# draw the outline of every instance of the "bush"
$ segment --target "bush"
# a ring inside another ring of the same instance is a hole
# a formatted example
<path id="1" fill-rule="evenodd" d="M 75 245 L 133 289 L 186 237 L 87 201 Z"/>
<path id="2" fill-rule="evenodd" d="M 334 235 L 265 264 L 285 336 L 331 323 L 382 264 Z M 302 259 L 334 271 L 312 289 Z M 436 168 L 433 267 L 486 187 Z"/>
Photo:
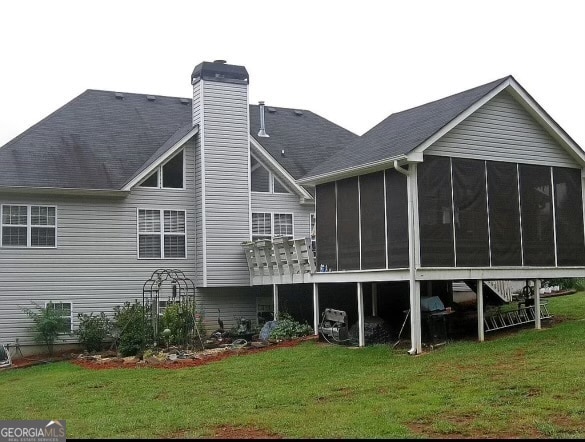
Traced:
<path id="1" fill-rule="evenodd" d="M 164 330 L 166 328 L 170 329 L 171 334 L 168 340 L 170 344 L 177 345 L 185 345 L 188 343 L 190 331 L 193 330 L 195 320 L 193 316 L 191 308 L 188 305 L 178 303 L 167 306 L 163 313 L 160 330 Z"/>
<path id="2" fill-rule="evenodd" d="M 110 335 L 111 337 L 112 325 L 110 320 L 102 311 L 99 316 L 94 316 L 93 312 L 89 315 L 80 313 L 78 316 L 79 320 L 79 328 L 76 333 L 80 342 L 88 352 L 101 351 L 103 343 Z"/>
<path id="3" fill-rule="evenodd" d="M 279 316 L 276 327 L 270 332 L 270 339 L 283 340 L 288 340 L 313 334 L 313 330 L 311 326 L 306 323 L 302 324 L 294 320 L 288 313 L 280 313 Z"/>
<path id="4" fill-rule="evenodd" d="M 62 316 L 59 312 L 54 310 L 49 302 L 45 308 L 33 302 L 38 312 L 27 307 L 22 309 L 34 322 L 32 329 L 35 341 L 46 345 L 50 355 L 52 355 L 54 343 L 60 334 L 70 334 L 70 323 L 68 318 Z"/>
<path id="5" fill-rule="evenodd" d="M 114 325 L 118 340 L 118 349 L 122 356 L 135 356 L 144 348 L 148 337 L 152 336 L 152 325 L 147 319 L 147 312 L 141 303 L 137 301 L 133 303 L 125 302 L 123 306 L 114 306 Z"/>

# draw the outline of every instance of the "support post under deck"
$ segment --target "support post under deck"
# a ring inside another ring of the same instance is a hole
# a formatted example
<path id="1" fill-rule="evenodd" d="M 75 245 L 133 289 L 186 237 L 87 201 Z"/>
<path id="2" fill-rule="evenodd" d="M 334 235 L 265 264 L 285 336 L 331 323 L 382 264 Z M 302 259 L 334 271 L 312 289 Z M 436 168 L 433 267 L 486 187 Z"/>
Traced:
<path id="1" fill-rule="evenodd" d="M 277 284 L 273 284 L 273 296 L 274 316 L 274 320 L 278 320 L 279 309 L 278 300 L 279 302 L 278 290 L 278 286 Z"/>
<path id="2" fill-rule="evenodd" d="M 541 325 L 540 302 L 540 297 L 541 279 L 535 279 L 534 284 L 534 303 L 535 325 L 535 329 L 541 329 Z"/>
<path id="3" fill-rule="evenodd" d="M 372 283 L 372 316 L 376 317 L 378 314 L 378 287 L 377 283 Z"/>
<path id="4" fill-rule="evenodd" d="M 479 342 L 483 342 L 485 338 L 484 329 L 484 308 L 483 285 L 483 280 L 477 280 L 477 316 L 478 338 Z"/>
<path id="5" fill-rule="evenodd" d="M 314 313 L 313 317 L 314 321 L 314 335 L 318 335 L 319 333 L 318 329 L 319 323 L 319 296 L 318 285 L 317 283 L 313 283 L 313 303 Z"/>
<path id="6" fill-rule="evenodd" d="M 358 312 L 358 322 L 359 336 L 358 343 L 359 347 L 365 347 L 365 338 L 364 317 L 364 313 L 363 290 L 363 285 L 360 281 L 357 284 L 357 290 Z"/>

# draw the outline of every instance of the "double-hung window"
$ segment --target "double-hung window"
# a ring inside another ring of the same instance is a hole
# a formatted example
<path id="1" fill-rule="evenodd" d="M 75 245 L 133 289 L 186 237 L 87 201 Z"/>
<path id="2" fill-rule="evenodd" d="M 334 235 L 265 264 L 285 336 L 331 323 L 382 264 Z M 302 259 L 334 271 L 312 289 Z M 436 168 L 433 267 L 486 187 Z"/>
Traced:
<path id="1" fill-rule="evenodd" d="M 164 259 L 175 258 L 186 258 L 186 215 L 184 210 L 138 209 L 138 258 L 160 258 Z"/>
<path id="2" fill-rule="evenodd" d="M 293 215 L 290 213 L 286 214 L 278 213 L 252 213 L 252 240 L 270 239 L 277 236 L 282 236 L 292 238 L 294 233 L 293 228 Z"/>
<path id="3" fill-rule="evenodd" d="M 72 312 L 72 302 L 54 302 L 50 301 L 45 304 L 46 309 L 52 310 L 58 315 L 64 318 L 67 322 L 67 328 L 72 331 L 73 317 Z"/>
<path id="4" fill-rule="evenodd" d="M 52 248 L 56 247 L 56 207 L 52 206 L 24 205 L 2 205 L 1 224 L 1 241 L 2 247 L 43 248 Z"/>

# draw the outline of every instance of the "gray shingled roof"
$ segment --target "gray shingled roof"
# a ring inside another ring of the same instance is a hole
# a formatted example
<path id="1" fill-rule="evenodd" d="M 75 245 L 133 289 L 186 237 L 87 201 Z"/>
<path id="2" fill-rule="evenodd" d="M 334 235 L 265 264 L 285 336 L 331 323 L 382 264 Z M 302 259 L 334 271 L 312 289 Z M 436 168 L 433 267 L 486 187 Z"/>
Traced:
<path id="1" fill-rule="evenodd" d="M 407 154 L 413 150 L 436 133 L 455 118 L 510 77 L 509 76 L 457 94 L 391 115 L 363 135 L 347 145 L 340 152 L 319 164 L 303 177 L 303 181 L 320 176 L 331 174 L 335 172 L 354 168 Z"/>
<path id="2" fill-rule="evenodd" d="M 122 98 L 117 98 L 115 92 L 88 90 L 83 93 L 8 143 L 0 149 L 0 186 L 11 186 L 118 190 L 143 166 L 160 147 L 178 131 L 191 121 L 191 101 L 177 98 L 157 96 L 154 101 L 148 100 L 146 95 L 124 93 Z"/>
<path id="3" fill-rule="evenodd" d="M 191 130 L 191 99 L 157 96 L 150 101 L 145 94 L 122 93 L 123 98 L 118 98 L 116 92 L 88 90 L 59 109 L 0 148 L 0 187 L 38 187 L 119 190 Z M 275 113 L 265 112 L 270 138 L 256 138 L 281 165 L 295 178 L 301 177 L 316 163 L 337 151 L 341 146 L 358 137 L 350 132 L 311 112 L 303 110 L 301 115 L 296 115 L 293 109 L 277 108 Z M 256 135 L 259 129 L 259 106 L 250 105 L 251 134 Z M 280 155 L 284 148 L 285 156 Z"/>
<path id="4" fill-rule="evenodd" d="M 296 179 L 301 178 L 317 164 L 339 152 L 341 148 L 359 137 L 351 132 L 310 111 L 277 107 L 265 105 L 265 126 L 268 137 L 257 137 L 260 126 L 259 105 L 250 105 L 250 133 L 268 152 L 279 163 Z M 281 154 L 284 149 L 284 156 Z"/>

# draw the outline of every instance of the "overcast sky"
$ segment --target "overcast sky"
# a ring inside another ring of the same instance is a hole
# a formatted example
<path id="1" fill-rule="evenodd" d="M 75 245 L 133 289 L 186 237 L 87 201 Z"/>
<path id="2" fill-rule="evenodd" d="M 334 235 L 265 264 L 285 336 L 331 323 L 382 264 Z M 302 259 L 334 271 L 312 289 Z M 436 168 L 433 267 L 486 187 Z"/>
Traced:
<path id="1" fill-rule="evenodd" d="M 580 145 L 585 149 L 585 1 L 568 0 L 410 1 L 355 0 L 235 1 L 124 1 L 33 1 L 3 1 L 0 6 L 0 146 L 87 89 L 97 89 L 185 97 L 191 97 L 190 74 L 197 63 L 219 59 L 246 66 L 250 76 L 250 103 L 264 100 L 269 105 L 308 109 L 360 135 L 390 114 L 456 93 L 511 74 Z"/>

